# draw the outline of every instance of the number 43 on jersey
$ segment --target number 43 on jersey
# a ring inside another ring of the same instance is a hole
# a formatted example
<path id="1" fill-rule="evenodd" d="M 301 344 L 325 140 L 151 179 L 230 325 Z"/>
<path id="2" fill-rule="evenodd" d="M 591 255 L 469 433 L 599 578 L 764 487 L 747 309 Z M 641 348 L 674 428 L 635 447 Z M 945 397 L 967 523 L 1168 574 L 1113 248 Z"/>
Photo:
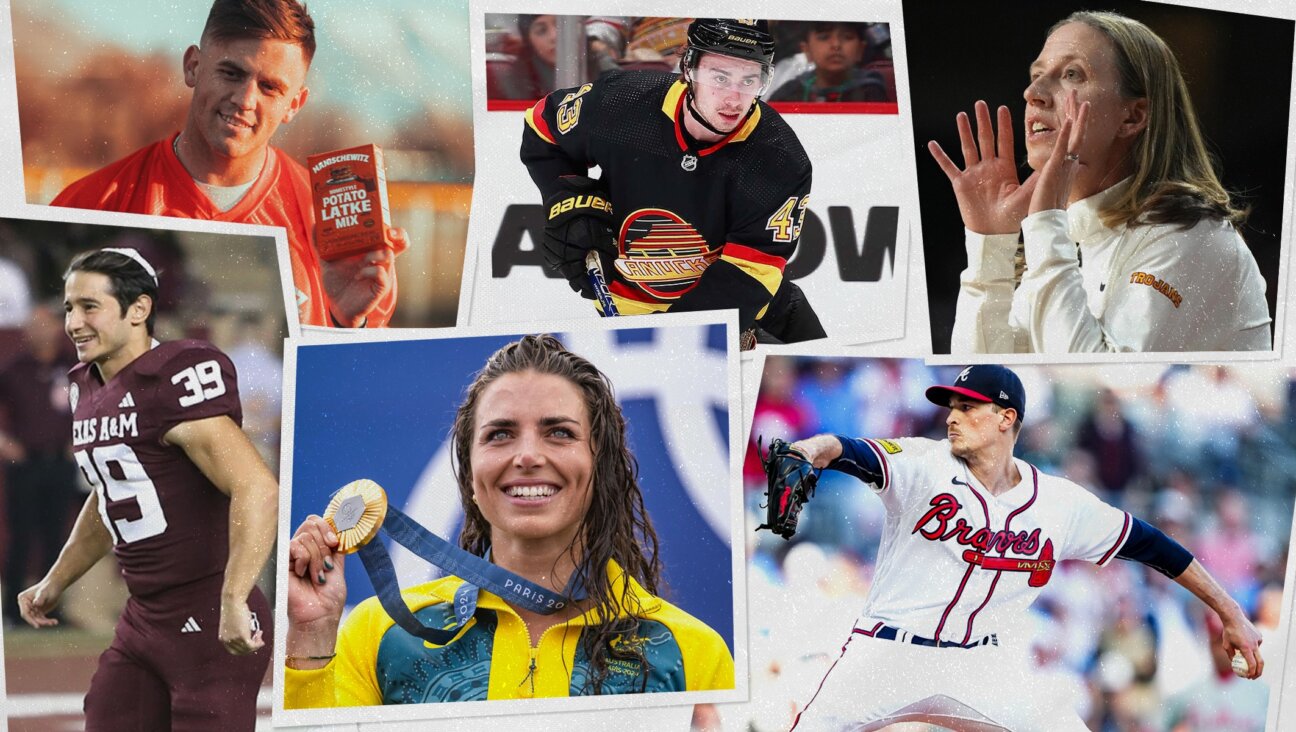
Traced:
<path id="1" fill-rule="evenodd" d="M 794 242 L 800 237 L 805 210 L 808 205 L 809 195 L 807 194 L 799 199 L 795 197 L 788 198 L 768 219 L 766 229 L 772 232 L 772 239 L 776 242 Z"/>

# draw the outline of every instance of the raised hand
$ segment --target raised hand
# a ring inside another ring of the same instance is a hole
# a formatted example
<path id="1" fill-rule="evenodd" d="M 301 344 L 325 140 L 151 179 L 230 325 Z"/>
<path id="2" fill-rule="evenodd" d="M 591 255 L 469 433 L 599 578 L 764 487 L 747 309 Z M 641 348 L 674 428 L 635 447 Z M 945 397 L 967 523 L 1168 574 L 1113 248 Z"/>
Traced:
<path id="1" fill-rule="evenodd" d="M 1033 174 L 1023 183 L 1019 180 L 1018 167 L 1014 160 L 1014 143 L 1011 114 L 1005 105 L 997 109 L 998 131 L 996 135 L 987 103 L 979 100 L 975 105 L 977 132 L 975 140 L 967 113 L 960 112 L 956 118 L 965 166 L 961 171 L 936 141 L 929 141 L 928 150 L 952 183 L 965 228 L 982 235 L 1017 233 L 1027 213 L 1036 178 Z"/>
<path id="2" fill-rule="evenodd" d="M 1090 102 L 1077 104 L 1077 94 L 1073 90 L 1067 97 L 1063 122 L 1049 157 L 1036 177 L 1038 181 L 1031 197 L 1029 210 L 1031 214 L 1054 209 L 1065 209 L 1068 204 L 1071 190 L 1080 167 L 1086 164 L 1079 155 L 1084 139 Z"/>
<path id="3" fill-rule="evenodd" d="M 346 586 L 343 569 L 344 553 L 336 551 L 338 540 L 331 527 L 323 518 L 311 514 L 296 531 L 289 546 L 287 615 L 289 622 L 287 638 L 287 655 L 294 657 L 326 657 L 333 653 L 337 630 L 345 604 Z M 310 664 L 299 664 L 297 668 L 322 667 L 324 662 Z"/>

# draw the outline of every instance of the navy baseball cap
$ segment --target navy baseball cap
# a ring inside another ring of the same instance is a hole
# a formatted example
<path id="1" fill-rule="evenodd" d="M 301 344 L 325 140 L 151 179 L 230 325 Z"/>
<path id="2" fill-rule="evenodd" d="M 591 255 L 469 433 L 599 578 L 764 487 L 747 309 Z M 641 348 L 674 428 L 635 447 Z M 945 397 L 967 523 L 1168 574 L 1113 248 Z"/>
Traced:
<path id="1" fill-rule="evenodd" d="M 1008 368 L 998 365 L 973 365 L 964 369 L 949 386 L 939 385 L 928 388 L 925 394 L 928 400 L 942 407 L 948 407 L 951 396 L 957 394 L 976 401 L 995 403 L 1001 407 L 1016 409 L 1019 421 L 1024 420 L 1025 397 L 1024 387 L 1018 376 Z"/>

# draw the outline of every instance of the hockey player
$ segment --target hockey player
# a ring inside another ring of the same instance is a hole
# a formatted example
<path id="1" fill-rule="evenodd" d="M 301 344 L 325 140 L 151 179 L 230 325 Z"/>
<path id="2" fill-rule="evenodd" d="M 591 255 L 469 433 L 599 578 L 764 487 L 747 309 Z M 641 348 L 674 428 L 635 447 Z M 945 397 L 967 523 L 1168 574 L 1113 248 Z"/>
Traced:
<path id="1" fill-rule="evenodd" d="M 811 185 L 811 163 L 789 125 L 759 99 L 769 84 L 774 46 L 766 21 L 746 19 L 696 19 L 690 26 L 679 75 L 641 71 L 614 73 L 588 84 L 553 92 L 527 111 L 520 154 L 544 200 L 547 222 L 542 244 L 547 263 L 566 277 L 573 289 L 593 300 L 584 262 L 587 251 L 598 251 L 612 301 L 620 315 L 737 308 L 743 332 L 757 326 L 779 343 L 825 337 L 819 320 L 797 286 L 784 278 L 784 267 L 796 249 Z M 599 181 L 588 177 L 589 168 L 598 165 L 603 173 Z"/>

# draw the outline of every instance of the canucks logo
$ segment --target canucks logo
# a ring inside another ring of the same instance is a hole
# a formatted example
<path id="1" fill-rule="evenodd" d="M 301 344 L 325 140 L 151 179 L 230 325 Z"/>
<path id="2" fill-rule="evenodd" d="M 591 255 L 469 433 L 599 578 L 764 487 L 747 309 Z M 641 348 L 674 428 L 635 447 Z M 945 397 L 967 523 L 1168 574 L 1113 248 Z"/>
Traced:
<path id="1" fill-rule="evenodd" d="M 630 214 L 622 225 L 620 257 L 615 261 L 615 267 L 622 277 L 646 293 L 660 300 L 674 300 L 690 288 L 718 256 L 694 227 L 675 213 L 662 209 L 641 209 Z"/>

